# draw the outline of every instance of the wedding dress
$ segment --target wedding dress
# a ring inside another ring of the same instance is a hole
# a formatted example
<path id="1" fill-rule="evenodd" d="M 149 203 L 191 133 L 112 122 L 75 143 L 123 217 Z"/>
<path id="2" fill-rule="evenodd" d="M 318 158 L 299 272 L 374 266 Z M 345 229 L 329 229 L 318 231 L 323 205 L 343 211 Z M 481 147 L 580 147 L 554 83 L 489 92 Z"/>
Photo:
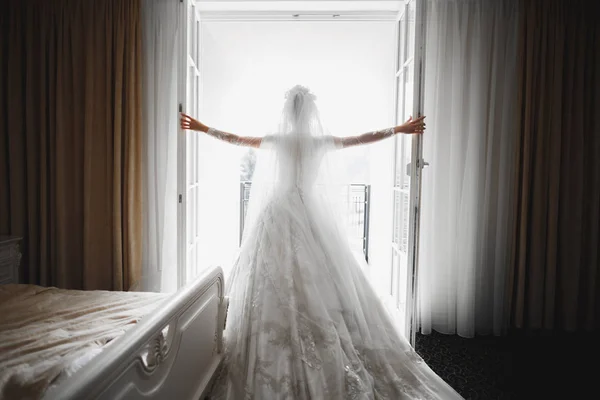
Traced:
<path id="1" fill-rule="evenodd" d="M 248 399 L 458 399 L 463 398 L 430 369 L 397 330 L 357 261 L 337 216 L 337 185 L 330 173 L 332 167 L 330 157 L 337 148 L 334 138 L 325 134 L 320 122 L 313 95 L 304 87 L 295 87 L 288 93 L 278 134 L 263 137 L 254 179 L 244 237 L 238 258 L 226 280 L 226 292 L 229 297 L 229 309 L 225 334 L 225 361 L 209 398 L 237 400 Z"/>

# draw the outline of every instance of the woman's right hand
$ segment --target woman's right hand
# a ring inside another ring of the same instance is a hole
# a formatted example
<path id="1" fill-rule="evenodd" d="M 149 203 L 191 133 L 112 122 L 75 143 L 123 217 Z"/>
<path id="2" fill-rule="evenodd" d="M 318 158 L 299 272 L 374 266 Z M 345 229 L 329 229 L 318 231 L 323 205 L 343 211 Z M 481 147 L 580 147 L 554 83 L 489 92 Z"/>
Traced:
<path id="1" fill-rule="evenodd" d="M 417 117 L 419 118 L 413 119 L 411 115 L 408 120 L 404 124 L 394 128 L 394 133 L 417 134 L 423 134 L 425 130 L 425 121 L 424 123 L 425 116 Z"/>
<path id="2" fill-rule="evenodd" d="M 208 129 L 208 127 L 199 121 L 186 114 L 182 113 L 181 114 L 180 123 L 181 129 L 186 130 L 192 130 L 206 132 Z"/>

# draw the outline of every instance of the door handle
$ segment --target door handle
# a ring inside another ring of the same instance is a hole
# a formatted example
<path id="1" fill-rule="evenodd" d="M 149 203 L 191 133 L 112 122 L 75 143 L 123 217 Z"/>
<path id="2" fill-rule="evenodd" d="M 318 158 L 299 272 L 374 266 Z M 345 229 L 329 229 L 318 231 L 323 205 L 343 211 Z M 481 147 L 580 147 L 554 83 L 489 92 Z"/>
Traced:
<path id="1" fill-rule="evenodd" d="M 411 175 L 412 167 L 412 162 L 406 165 L 406 175 L 409 176 Z M 417 163 L 417 165 L 421 167 L 421 169 L 422 169 L 430 165 L 429 162 L 422 160 L 422 162 L 421 163 Z"/>

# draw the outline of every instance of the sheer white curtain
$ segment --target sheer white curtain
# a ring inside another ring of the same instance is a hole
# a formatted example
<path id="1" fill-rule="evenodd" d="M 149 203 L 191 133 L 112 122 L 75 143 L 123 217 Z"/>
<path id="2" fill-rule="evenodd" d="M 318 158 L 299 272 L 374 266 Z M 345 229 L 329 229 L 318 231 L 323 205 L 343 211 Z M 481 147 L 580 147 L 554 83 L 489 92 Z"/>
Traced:
<path id="1" fill-rule="evenodd" d="M 170 0 L 143 0 L 142 5 L 143 31 L 143 118 L 144 122 L 143 133 L 143 197 L 144 201 L 143 242 L 143 278 L 137 290 L 171 292 L 177 290 L 177 122 L 177 59 L 178 2 Z"/>
<path id="2" fill-rule="evenodd" d="M 515 121 L 517 34 L 517 3 L 510 0 L 427 0 L 426 15 L 425 113 L 427 117 L 427 132 L 424 138 L 424 157 L 431 165 L 423 171 L 422 205 L 419 266 L 419 317 L 422 333 L 438 332 L 471 337 L 477 334 L 502 334 L 504 326 L 504 309 L 505 274 L 510 258 L 511 194 L 513 169 Z"/>

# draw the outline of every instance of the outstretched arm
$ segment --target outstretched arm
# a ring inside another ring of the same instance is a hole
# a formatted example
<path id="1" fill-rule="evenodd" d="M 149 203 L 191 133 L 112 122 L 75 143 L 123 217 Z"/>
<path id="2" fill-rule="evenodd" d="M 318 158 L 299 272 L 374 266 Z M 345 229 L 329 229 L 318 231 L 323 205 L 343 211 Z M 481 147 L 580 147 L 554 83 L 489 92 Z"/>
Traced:
<path id="1" fill-rule="evenodd" d="M 187 115 L 182 113 L 180 121 L 181 128 L 185 130 L 194 130 L 203 132 L 216 138 L 229 143 L 242 146 L 253 147 L 259 148 L 263 139 L 259 137 L 248 137 L 240 136 L 230 133 L 225 132 L 212 128 L 210 128 L 199 121 Z"/>
<path id="2" fill-rule="evenodd" d="M 334 137 L 335 144 L 342 147 L 347 147 L 372 143 L 385 139 L 399 133 L 408 134 L 423 134 L 425 127 L 424 118 L 425 120 L 425 115 L 414 120 L 411 117 L 402 125 L 382 130 L 371 132 L 356 136 L 346 137 Z"/>

